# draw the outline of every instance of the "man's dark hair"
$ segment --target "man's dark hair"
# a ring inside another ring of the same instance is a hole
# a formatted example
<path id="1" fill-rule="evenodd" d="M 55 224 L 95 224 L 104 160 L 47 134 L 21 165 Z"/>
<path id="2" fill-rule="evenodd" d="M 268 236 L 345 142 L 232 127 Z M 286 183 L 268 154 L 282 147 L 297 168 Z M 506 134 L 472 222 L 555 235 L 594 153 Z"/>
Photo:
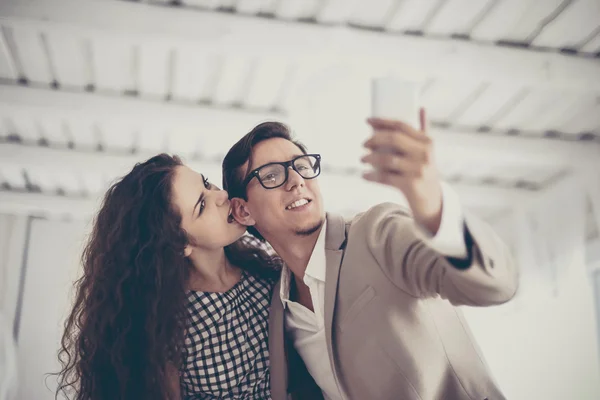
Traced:
<path id="1" fill-rule="evenodd" d="M 243 183 L 249 173 L 253 169 L 252 150 L 257 144 L 263 141 L 274 138 L 282 138 L 293 143 L 301 150 L 303 154 L 307 154 L 307 150 L 305 146 L 299 142 L 293 139 L 289 128 L 285 124 L 278 122 L 265 122 L 258 125 L 245 135 L 235 144 L 230 149 L 224 159 L 222 165 L 223 189 L 227 191 L 230 199 L 237 197 L 247 200 L 247 193 Z M 255 227 L 248 227 L 248 232 L 263 241 L 265 240 Z M 248 161 L 248 166 L 243 168 L 244 164 Z"/>

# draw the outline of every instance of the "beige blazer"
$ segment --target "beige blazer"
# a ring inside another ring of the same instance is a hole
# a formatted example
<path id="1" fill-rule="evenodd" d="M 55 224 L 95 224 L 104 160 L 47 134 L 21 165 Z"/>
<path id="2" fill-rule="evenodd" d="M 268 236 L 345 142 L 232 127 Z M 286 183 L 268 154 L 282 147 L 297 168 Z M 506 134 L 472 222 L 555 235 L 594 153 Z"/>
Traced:
<path id="1" fill-rule="evenodd" d="M 495 382 L 460 310 L 456 305 L 487 306 L 503 303 L 512 298 L 517 288 L 517 271 L 507 248 L 485 223 L 470 215 L 465 218 L 465 233 L 470 259 L 461 265 L 460 260 L 449 259 L 435 252 L 417 238 L 413 221 L 408 210 L 397 205 L 386 203 L 374 207 L 350 221 L 334 214 L 327 214 L 326 249 L 325 328 L 329 358 L 337 381 L 345 398 L 355 400 L 387 399 L 418 400 L 442 399 L 447 400 L 498 400 L 504 397 Z M 299 357 L 284 335 L 284 313 L 277 284 L 274 292 L 270 317 L 269 340 L 272 399 L 279 400 L 294 398 L 317 399 L 322 397 Z"/>

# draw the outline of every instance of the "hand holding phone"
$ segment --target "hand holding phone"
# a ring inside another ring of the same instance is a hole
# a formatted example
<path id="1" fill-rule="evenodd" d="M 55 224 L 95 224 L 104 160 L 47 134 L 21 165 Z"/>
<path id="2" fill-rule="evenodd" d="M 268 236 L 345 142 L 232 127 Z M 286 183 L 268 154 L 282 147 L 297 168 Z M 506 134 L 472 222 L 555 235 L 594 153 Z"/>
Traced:
<path id="1" fill-rule="evenodd" d="M 381 77 L 372 80 L 371 93 L 371 101 L 372 117 L 405 122 L 414 128 L 419 130 L 419 95 L 420 85 L 416 82 L 389 77 Z"/>

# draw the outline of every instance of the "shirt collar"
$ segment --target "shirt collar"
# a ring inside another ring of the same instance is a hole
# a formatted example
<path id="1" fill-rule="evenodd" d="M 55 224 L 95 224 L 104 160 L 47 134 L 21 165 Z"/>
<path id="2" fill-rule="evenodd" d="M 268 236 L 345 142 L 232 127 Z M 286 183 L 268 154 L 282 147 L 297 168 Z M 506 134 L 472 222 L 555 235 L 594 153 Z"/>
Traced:
<path id="1" fill-rule="evenodd" d="M 307 266 L 304 279 L 306 284 L 306 278 L 308 277 L 325 283 L 326 267 L 325 240 L 326 226 L 327 222 L 325 219 Z M 289 297 L 292 273 L 291 272 L 285 263 L 284 263 L 281 274 L 280 287 L 280 298 L 285 309 L 286 306 L 286 302 L 289 301 Z"/>

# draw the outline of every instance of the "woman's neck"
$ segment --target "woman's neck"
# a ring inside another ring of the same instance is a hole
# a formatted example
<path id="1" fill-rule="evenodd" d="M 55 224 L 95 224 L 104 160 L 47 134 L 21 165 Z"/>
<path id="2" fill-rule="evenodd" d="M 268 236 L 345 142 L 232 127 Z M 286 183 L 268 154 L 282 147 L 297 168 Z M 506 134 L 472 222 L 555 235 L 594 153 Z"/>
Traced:
<path id="1" fill-rule="evenodd" d="M 189 290 L 209 292 L 224 292 L 230 289 L 240 280 L 241 274 L 241 270 L 229 262 L 223 250 L 210 254 L 204 251 L 201 254 L 198 250 L 194 250 L 190 256 L 190 261 L 192 262 L 193 268 L 190 274 L 189 285 Z"/>

